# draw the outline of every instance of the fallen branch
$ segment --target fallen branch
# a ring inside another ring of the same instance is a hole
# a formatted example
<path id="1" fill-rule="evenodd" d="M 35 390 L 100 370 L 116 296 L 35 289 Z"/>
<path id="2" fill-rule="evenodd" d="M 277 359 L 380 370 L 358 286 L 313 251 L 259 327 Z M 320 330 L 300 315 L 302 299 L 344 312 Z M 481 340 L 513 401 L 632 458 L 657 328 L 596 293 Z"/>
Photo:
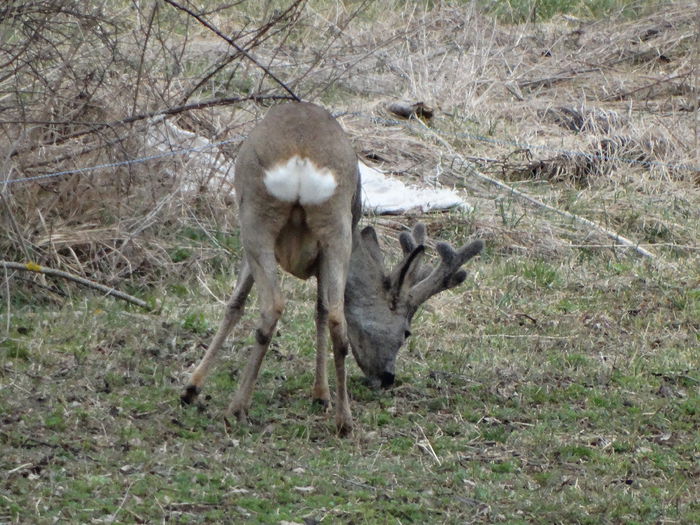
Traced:
<path id="1" fill-rule="evenodd" d="M 633 249 L 642 256 L 654 259 L 655 255 L 642 247 L 637 243 L 628 239 L 616 232 L 608 229 L 588 219 L 564 210 L 559 209 L 544 203 L 498 180 L 484 175 L 473 169 L 470 169 L 471 175 L 486 181 L 503 189 L 533 205 L 558 214 L 574 221 L 585 225 L 605 235 L 620 244 Z"/>
<path id="2" fill-rule="evenodd" d="M 608 229 L 590 220 L 570 212 L 559 209 L 544 203 L 498 180 L 478 172 L 460 154 L 456 153 L 451 144 L 441 137 L 426 125 L 419 119 L 414 120 L 420 124 L 450 150 L 456 159 L 469 168 L 470 175 L 490 183 L 535 206 L 558 214 L 571 220 L 585 225 L 605 235 L 620 244 L 633 249 L 639 254 L 647 258 L 655 259 L 655 255 L 642 247 L 638 244 L 626 238 L 614 231 Z"/>
<path id="3" fill-rule="evenodd" d="M 577 75 L 601 71 L 600 67 L 593 68 L 588 68 L 584 69 L 572 68 L 561 71 L 552 76 L 544 78 L 524 81 L 518 83 L 517 86 L 521 89 L 532 89 L 543 86 L 548 87 L 556 83 L 567 81 L 572 79 Z"/>
<path id="4" fill-rule="evenodd" d="M 38 273 L 49 276 L 58 277 L 73 281 L 84 286 L 95 289 L 103 293 L 136 305 L 147 310 L 151 310 L 151 308 L 146 302 L 142 300 L 108 286 L 83 278 L 67 272 L 41 266 L 35 263 L 20 263 L 8 261 L 0 261 L 0 265 L 7 270 L 29 271 Z"/>

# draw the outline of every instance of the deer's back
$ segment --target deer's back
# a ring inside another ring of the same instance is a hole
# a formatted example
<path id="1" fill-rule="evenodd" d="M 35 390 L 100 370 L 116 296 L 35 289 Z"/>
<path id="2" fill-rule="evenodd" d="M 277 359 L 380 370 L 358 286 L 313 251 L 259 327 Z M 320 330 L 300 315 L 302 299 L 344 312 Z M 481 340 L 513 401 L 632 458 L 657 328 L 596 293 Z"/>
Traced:
<path id="1" fill-rule="evenodd" d="M 337 234 L 338 220 L 351 220 L 353 229 L 360 217 L 359 175 L 356 155 L 348 138 L 340 126 L 327 111 L 313 104 L 294 102 L 273 107 L 251 133 L 239 152 L 234 183 L 241 216 L 241 227 L 259 227 L 280 217 L 286 217 L 286 222 L 279 231 L 275 243 L 275 251 L 279 264 L 286 270 L 299 277 L 306 278 L 313 274 L 320 247 L 326 239 Z"/>

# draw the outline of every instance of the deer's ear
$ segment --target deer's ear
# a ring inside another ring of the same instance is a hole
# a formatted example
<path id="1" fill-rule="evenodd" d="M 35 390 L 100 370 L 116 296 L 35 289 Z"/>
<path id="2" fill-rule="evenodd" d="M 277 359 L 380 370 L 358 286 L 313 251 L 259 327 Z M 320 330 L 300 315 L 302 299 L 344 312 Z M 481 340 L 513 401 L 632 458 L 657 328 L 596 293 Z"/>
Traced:
<path id="1" fill-rule="evenodd" d="M 380 248 L 377 235 L 375 229 L 371 226 L 367 226 L 361 231 L 361 235 L 364 245 L 371 257 L 383 272 L 384 264 L 383 255 Z"/>
<path id="2" fill-rule="evenodd" d="M 377 237 L 376 230 L 371 226 L 367 226 L 361 230 L 361 236 L 362 234 L 364 240 L 368 240 L 370 238 L 374 239 L 375 242 L 378 242 Z"/>

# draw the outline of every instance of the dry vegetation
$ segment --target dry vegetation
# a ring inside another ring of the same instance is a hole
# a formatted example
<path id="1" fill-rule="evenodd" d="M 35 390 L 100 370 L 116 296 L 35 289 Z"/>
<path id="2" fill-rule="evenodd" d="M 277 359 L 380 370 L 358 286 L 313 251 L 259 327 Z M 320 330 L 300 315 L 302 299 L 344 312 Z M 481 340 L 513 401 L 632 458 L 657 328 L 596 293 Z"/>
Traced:
<path id="1" fill-rule="evenodd" d="M 83 4 L 69 1 L 8 4 L 3 9 L 2 78 L 2 176 L 4 181 L 133 160 L 152 154 L 147 132 L 160 115 L 215 142 L 242 133 L 273 99 L 295 96 L 324 103 L 342 116 L 364 157 L 391 173 L 425 182 L 464 186 L 477 202 L 482 229 L 493 229 L 493 190 L 468 174 L 473 167 L 504 181 L 544 183 L 532 191 L 559 207 L 572 188 L 585 188 L 593 201 L 621 185 L 639 185 L 642 193 L 690 204 L 698 192 L 697 55 L 696 9 L 691 1 L 655 5 L 628 19 L 590 21 L 560 15 L 540 24 L 502 25 L 474 4 L 447 3 L 438 8 L 367 3 L 343 4 L 292 2 L 284 10 L 244 3 L 200 12 L 209 27 L 170 4 Z M 226 232 L 233 228 L 222 195 L 182 191 L 183 178 L 194 179 L 204 189 L 208 169 L 187 164 L 191 154 L 2 187 L 5 234 L 0 245 L 9 260 L 32 260 L 96 277 L 111 284 L 137 279 L 152 284 L 168 265 L 173 231 L 196 218 Z M 644 245 L 658 240 L 641 231 L 650 223 L 670 234 L 663 244 L 696 250 L 693 232 L 667 227 L 661 215 L 667 205 L 650 205 L 637 223 L 624 225 L 631 238 Z M 421 101 L 436 109 L 428 127 L 393 121 L 385 106 L 396 100 Z M 233 46 L 210 27 L 230 36 Z M 222 153 L 235 158 L 235 145 Z M 589 219 L 609 221 L 596 213 Z"/>
<path id="2" fill-rule="evenodd" d="M 700 518 L 698 477 L 700 282 L 700 7 L 693 1 L 579 4 L 598 8 L 543 12 L 557 2 L 347 2 L 328 0 L 204 2 L 144 1 L 11 0 L 0 5 L 0 260 L 49 266 L 122 289 L 160 308 L 145 315 L 59 279 L 0 268 L 0 523 L 205 521 L 387 523 L 431 522 L 690 523 Z M 488 248 L 463 291 L 435 299 L 416 324 L 422 325 L 401 361 L 406 382 L 390 393 L 372 393 L 356 381 L 351 386 L 361 426 L 353 440 L 337 441 L 325 416 L 308 414 L 312 346 L 311 291 L 290 280 L 285 281 L 291 300 L 259 389 L 253 427 L 227 434 L 217 419 L 235 380 L 238 355 L 212 381 L 209 404 L 187 413 L 174 404 L 185 373 L 209 341 L 239 253 L 231 198 L 213 163 L 235 158 L 238 140 L 276 100 L 296 97 L 323 104 L 337 114 L 365 161 L 409 182 L 458 187 L 475 212 L 369 218 L 396 249 L 396 232 L 421 218 L 432 234 L 460 242 L 471 235 L 486 239 Z M 213 142 L 233 139 L 202 162 L 201 151 L 163 156 L 148 137 L 164 119 Z M 386 109 L 394 102 L 423 103 L 433 116 L 405 120 Z M 630 240 L 650 256 L 620 245 L 597 226 Z"/>

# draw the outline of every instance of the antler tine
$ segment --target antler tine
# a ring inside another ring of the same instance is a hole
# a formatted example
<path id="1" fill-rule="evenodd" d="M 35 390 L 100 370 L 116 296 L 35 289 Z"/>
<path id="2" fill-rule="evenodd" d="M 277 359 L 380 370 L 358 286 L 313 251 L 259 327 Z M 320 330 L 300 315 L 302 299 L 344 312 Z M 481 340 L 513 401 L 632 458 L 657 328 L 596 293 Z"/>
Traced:
<path id="1" fill-rule="evenodd" d="M 426 228 L 425 223 L 419 222 L 414 225 L 412 231 L 412 235 L 414 239 L 417 244 L 425 244 L 426 232 Z"/>
<path id="2" fill-rule="evenodd" d="M 410 233 L 406 232 L 402 232 L 399 237 L 399 241 L 404 255 L 405 256 L 409 255 L 416 247 L 416 243 L 413 237 Z"/>
<path id="3" fill-rule="evenodd" d="M 468 245 L 463 246 L 458 252 L 458 257 L 460 266 L 469 260 L 477 255 L 483 250 L 484 246 L 484 242 L 480 239 L 474 241 Z"/>
<path id="4" fill-rule="evenodd" d="M 420 261 L 425 250 L 425 246 L 421 244 L 417 246 L 414 246 L 412 250 L 406 254 L 401 262 L 395 267 L 390 276 L 390 284 L 391 288 L 397 297 L 405 287 L 411 288 L 412 284 L 418 281 L 417 277 L 421 266 Z"/>
<path id="5" fill-rule="evenodd" d="M 419 222 L 415 224 L 411 232 L 402 232 L 399 237 L 399 239 L 404 255 L 404 256 L 408 255 L 419 245 L 425 244 L 426 228 L 424 223 Z"/>
<path id="6" fill-rule="evenodd" d="M 440 263 L 435 266 L 429 275 L 414 285 L 409 294 L 409 301 L 416 307 L 437 293 L 461 284 L 466 278 L 467 272 L 459 267 L 481 252 L 484 246 L 483 241 L 477 240 L 456 250 L 448 243 L 440 242 L 435 246 L 441 259 Z"/>
<path id="7" fill-rule="evenodd" d="M 397 297 L 404 294 L 417 282 L 423 279 L 430 272 L 420 264 L 424 250 L 424 246 L 426 235 L 426 227 L 424 223 L 418 222 L 414 226 L 411 232 L 402 232 L 399 237 L 400 242 L 404 256 L 403 260 L 398 264 L 392 272 L 390 278 L 391 286 Z"/>

